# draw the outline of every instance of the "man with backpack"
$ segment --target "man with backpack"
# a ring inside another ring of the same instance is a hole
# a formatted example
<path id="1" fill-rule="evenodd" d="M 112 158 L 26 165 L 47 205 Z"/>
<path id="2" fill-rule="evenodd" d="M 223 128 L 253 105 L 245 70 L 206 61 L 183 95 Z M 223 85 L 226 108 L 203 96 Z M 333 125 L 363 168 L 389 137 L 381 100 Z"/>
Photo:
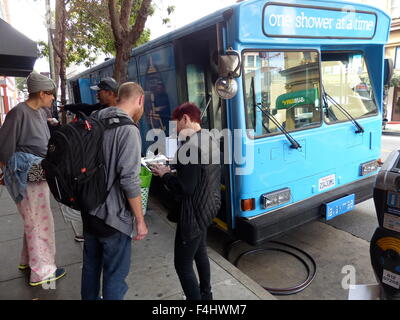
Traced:
<path id="1" fill-rule="evenodd" d="M 138 84 L 131 82 L 120 86 L 117 104 L 97 112 L 91 116 L 60 127 L 50 139 L 48 153 L 42 164 L 51 190 L 56 200 L 82 213 L 84 244 L 81 295 L 84 300 L 100 300 L 100 278 L 103 273 L 102 298 L 106 300 L 122 300 L 128 288 L 125 279 L 129 273 L 131 262 L 131 240 L 143 240 L 148 232 L 142 211 L 140 182 L 141 152 L 141 143 L 140 132 L 135 122 L 142 117 L 144 105 L 144 91 Z"/>
<path id="2" fill-rule="evenodd" d="M 104 131 L 103 150 L 105 158 L 105 168 L 107 175 L 107 185 L 108 195 L 104 203 L 94 210 L 82 213 L 85 243 L 84 248 L 81 295 L 84 300 L 99 299 L 101 273 L 103 272 L 102 295 L 105 300 L 122 300 L 128 288 L 125 279 L 129 272 L 131 261 L 131 248 L 132 236 L 135 231 L 134 240 L 143 240 L 148 232 L 142 211 L 140 181 L 139 175 L 141 163 L 141 141 L 139 129 L 134 124 L 115 127 L 117 128 Z M 120 88 L 116 107 L 110 107 L 95 113 L 92 117 L 102 120 L 106 120 L 117 123 L 126 119 L 139 118 L 143 112 L 144 102 L 144 91 L 137 83 L 124 83 Z"/>

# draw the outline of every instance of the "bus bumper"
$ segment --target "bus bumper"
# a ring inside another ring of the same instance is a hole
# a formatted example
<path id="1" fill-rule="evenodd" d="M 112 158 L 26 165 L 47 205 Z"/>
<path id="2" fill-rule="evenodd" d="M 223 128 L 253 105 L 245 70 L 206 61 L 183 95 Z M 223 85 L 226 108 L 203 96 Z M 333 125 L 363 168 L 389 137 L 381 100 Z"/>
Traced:
<path id="1" fill-rule="evenodd" d="M 316 196 L 312 198 L 269 213 L 252 218 L 236 218 L 236 228 L 234 232 L 236 237 L 252 245 L 257 245 L 290 230 L 308 222 L 316 220 L 324 216 L 323 207 L 323 203 L 328 203 L 335 200 L 350 194 L 355 194 L 356 204 L 373 197 L 373 186 L 377 175 L 374 175 L 344 186 L 336 190 L 332 190 Z"/>

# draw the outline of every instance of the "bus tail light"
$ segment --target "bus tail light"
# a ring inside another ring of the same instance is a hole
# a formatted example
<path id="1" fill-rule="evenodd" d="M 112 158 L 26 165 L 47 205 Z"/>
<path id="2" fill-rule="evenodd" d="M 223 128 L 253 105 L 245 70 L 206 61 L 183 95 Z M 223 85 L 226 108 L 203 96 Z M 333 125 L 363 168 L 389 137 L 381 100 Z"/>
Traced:
<path id="1" fill-rule="evenodd" d="M 378 161 L 374 160 L 372 161 L 371 161 L 364 163 L 360 165 L 360 175 L 363 176 L 367 175 L 373 172 L 378 170 L 379 166 L 379 165 Z"/>
<path id="2" fill-rule="evenodd" d="M 241 202 L 241 207 L 242 211 L 251 211 L 255 209 L 255 199 L 253 198 L 249 199 L 242 199 Z"/>
<path id="3" fill-rule="evenodd" d="M 290 201 L 291 199 L 291 190 L 288 188 L 284 188 L 286 189 L 283 189 L 268 193 L 264 194 L 261 197 L 264 210 L 265 209 L 267 209 L 281 205 Z"/>

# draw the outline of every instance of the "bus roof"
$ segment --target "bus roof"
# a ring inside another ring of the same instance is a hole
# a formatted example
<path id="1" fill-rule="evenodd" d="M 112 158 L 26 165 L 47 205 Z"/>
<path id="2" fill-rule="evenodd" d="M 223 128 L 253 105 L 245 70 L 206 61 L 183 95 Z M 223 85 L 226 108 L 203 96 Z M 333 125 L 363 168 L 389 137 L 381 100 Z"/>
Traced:
<path id="1" fill-rule="evenodd" d="M 191 23 L 168 33 L 146 43 L 132 50 L 132 55 L 137 55 L 152 49 L 158 47 L 175 39 L 181 38 L 192 33 L 214 25 L 225 20 L 225 16 L 233 14 L 233 7 L 240 5 L 239 3 L 224 8 Z M 112 58 L 90 69 L 90 72 L 96 71 L 114 63 L 115 58 Z M 81 77 L 87 73 L 89 73 L 89 69 L 71 78 L 70 80 L 74 80 Z"/>
<path id="2" fill-rule="evenodd" d="M 244 28 L 240 23 L 241 20 L 246 22 L 251 27 L 260 29 L 260 21 L 264 19 L 265 8 L 270 5 L 299 7 L 300 8 L 308 7 L 315 10 L 319 10 L 326 7 L 331 8 L 336 8 L 336 12 L 344 8 L 346 13 L 353 8 L 357 11 L 363 11 L 375 13 L 379 22 L 379 29 L 377 26 L 372 38 L 374 38 L 373 43 L 386 43 L 389 35 L 390 18 L 383 10 L 368 5 L 343 1 L 321 0 L 287 0 L 281 1 L 249 0 L 234 4 L 219 10 L 200 19 L 162 36 L 132 50 L 132 55 L 139 55 L 152 49 L 172 41 L 183 37 L 229 19 L 235 12 L 237 21 L 236 25 L 238 36 L 237 40 L 240 42 L 255 42 L 266 41 L 266 34 L 257 34 L 256 38 L 249 36 L 248 28 Z M 113 64 L 115 59 L 112 58 L 104 62 L 69 79 L 70 80 L 75 80 L 95 71 L 106 67 Z M 267 37 L 269 43 L 275 42 L 282 43 L 282 39 L 296 43 L 304 43 L 310 40 L 303 37 L 298 38 L 294 37 L 284 38 L 280 37 Z M 331 42 L 334 37 L 325 37 Z M 249 19 L 248 16 L 253 16 L 254 19 Z M 354 44 L 354 38 L 350 41 Z M 386 25 L 388 28 L 381 28 Z M 371 38 L 366 40 L 370 42 Z"/>

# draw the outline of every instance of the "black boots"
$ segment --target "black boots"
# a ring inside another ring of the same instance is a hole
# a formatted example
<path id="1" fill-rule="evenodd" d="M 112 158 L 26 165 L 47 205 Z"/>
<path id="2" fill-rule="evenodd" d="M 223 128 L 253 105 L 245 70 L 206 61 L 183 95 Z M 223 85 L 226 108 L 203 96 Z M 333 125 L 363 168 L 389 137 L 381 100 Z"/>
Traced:
<path id="1" fill-rule="evenodd" d="M 201 300 L 213 300 L 213 297 L 212 292 L 201 292 Z"/>

